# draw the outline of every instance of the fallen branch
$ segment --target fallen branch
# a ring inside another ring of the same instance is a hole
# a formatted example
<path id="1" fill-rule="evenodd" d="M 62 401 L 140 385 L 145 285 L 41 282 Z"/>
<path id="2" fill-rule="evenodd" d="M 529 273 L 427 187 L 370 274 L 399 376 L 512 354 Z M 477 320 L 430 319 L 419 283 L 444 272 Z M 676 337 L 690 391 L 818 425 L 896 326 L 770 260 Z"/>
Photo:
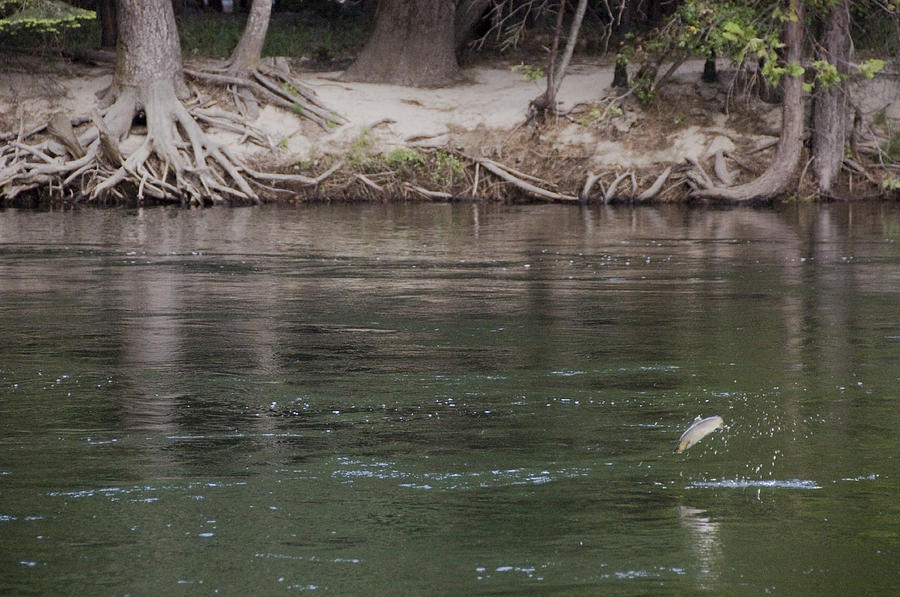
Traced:
<path id="1" fill-rule="evenodd" d="M 355 177 L 368 186 L 375 190 L 380 192 L 383 191 L 383 187 L 379 185 L 366 176 L 360 173 L 356 173 Z"/>
<path id="2" fill-rule="evenodd" d="M 687 160 L 696 168 L 700 175 L 700 178 L 705 188 L 712 188 L 716 186 L 703 167 L 697 159 L 692 157 L 688 157 Z"/>
<path id="3" fill-rule="evenodd" d="M 658 194 L 671 172 L 672 169 L 670 165 L 661 173 L 650 187 L 638 196 L 638 201 L 646 201 L 654 198 Z"/>
<path id="4" fill-rule="evenodd" d="M 630 172 L 626 172 L 617 176 L 612 183 L 611 183 L 604 196 L 604 203 L 607 203 L 615 197 L 615 193 L 618 185 L 623 180 L 629 176 Z"/>
<path id="5" fill-rule="evenodd" d="M 878 181 L 863 167 L 855 161 L 849 158 L 844 158 L 843 163 L 845 165 L 850 169 L 860 174 L 868 181 L 873 184 L 878 184 Z"/>
<path id="6" fill-rule="evenodd" d="M 503 179 L 528 193 L 541 198 L 564 201 L 577 201 L 579 197 L 553 192 L 542 188 L 528 182 L 519 177 L 512 174 L 513 171 L 499 163 L 486 158 L 474 159 L 486 169 Z"/>
<path id="7" fill-rule="evenodd" d="M 776 146 L 779 142 L 779 138 L 776 138 L 769 141 L 765 142 L 753 149 L 749 151 L 750 154 L 757 153 L 772 147 Z"/>
<path id="8" fill-rule="evenodd" d="M 343 163 L 339 161 L 317 177 L 310 177 L 302 175 L 282 174 L 273 174 L 261 172 L 245 167 L 244 171 L 249 175 L 256 179 L 280 182 L 289 182 L 298 183 L 309 186 L 320 184 L 335 172 L 342 167 Z"/>
<path id="9" fill-rule="evenodd" d="M 762 172 L 760 169 L 748 163 L 733 153 L 729 152 L 725 154 L 725 155 L 732 160 L 741 168 L 757 176 Z"/>
<path id="10" fill-rule="evenodd" d="M 406 182 L 402 186 L 418 193 L 427 198 L 444 199 L 452 199 L 453 195 L 447 192 L 431 191 L 422 187 Z"/>

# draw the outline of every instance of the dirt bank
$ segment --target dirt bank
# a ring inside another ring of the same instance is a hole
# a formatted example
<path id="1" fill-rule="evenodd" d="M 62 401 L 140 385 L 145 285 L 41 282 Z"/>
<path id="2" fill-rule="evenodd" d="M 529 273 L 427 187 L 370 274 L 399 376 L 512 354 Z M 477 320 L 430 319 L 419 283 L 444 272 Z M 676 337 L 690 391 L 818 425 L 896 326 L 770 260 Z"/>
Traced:
<path id="1" fill-rule="evenodd" d="M 314 187 L 265 189 L 266 200 L 431 198 L 528 199 L 561 201 L 684 200 L 698 177 L 744 181 L 762 170 L 770 159 L 780 124 L 780 106 L 755 99 L 732 84 L 732 76 L 725 70 L 718 84 L 701 83 L 702 61 L 683 65 L 672 82 L 661 89 L 658 101 L 646 108 L 631 96 L 612 102 L 621 91 L 611 89 L 612 65 L 574 64 L 559 93 L 561 115 L 539 125 L 522 125 L 530 101 L 543 91 L 544 79 L 528 80 L 505 63 L 466 69 L 467 83 L 450 88 L 422 89 L 338 81 L 336 73 L 301 73 L 301 79 L 315 90 L 322 102 L 349 121 L 326 131 L 281 108 L 265 107 L 253 125 L 265 131 L 268 146 L 245 144 L 237 134 L 213 131 L 215 137 L 248 162 L 274 171 L 300 173 L 314 176 L 342 164 Z M 96 101 L 95 94 L 111 83 L 110 69 L 67 62 L 17 58 L 2 65 L 0 91 L 0 134 L 15 135 L 24 119 L 24 130 L 45 122 L 54 111 L 62 110 L 72 117 L 87 116 Z M 860 135 L 900 127 L 900 96 L 895 78 L 885 76 L 853 89 L 853 99 L 862 112 Z M 862 196 L 879 190 L 860 174 L 848 180 Z M 798 182 L 797 197 L 811 193 L 807 179 Z M 204 100 L 215 98 L 218 91 L 203 87 L 198 90 Z"/>

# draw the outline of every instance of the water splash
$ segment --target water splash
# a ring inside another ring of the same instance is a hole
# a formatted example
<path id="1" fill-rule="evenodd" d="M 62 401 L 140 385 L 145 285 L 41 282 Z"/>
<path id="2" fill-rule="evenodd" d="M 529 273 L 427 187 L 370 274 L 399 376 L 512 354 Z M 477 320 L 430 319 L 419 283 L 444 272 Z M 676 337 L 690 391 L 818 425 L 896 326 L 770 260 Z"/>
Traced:
<path id="1" fill-rule="evenodd" d="M 727 488 L 736 489 L 759 488 L 768 488 L 810 490 L 821 489 L 822 487 L 812 480 L 794 479 L 781 480 L 771 479 L 719 479 L 721 480 L 701 481 L 692 481 L 686 487 L 686 489 L 704 488 Z"/>

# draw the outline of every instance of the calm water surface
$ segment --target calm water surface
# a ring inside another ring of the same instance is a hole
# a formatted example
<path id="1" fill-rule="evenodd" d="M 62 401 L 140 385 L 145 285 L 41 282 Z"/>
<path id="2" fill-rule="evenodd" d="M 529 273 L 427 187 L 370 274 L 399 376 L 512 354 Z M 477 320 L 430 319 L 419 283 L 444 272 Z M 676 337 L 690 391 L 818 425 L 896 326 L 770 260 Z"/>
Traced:
<path id="1" fill-rule="evenodd" d="M 900 585 L 900 205 L 793 206 L 776 210 L 581 209 L 564 206 L 491 207 L 467 205 L 325 206 L 295 209 L 0 211 L 0 592 L 10 594 L 272 594 L 397 595 L 892 594 Z M 722 415 L 727 425 L 680 456 L 671 452 L 695 416 Z"/>

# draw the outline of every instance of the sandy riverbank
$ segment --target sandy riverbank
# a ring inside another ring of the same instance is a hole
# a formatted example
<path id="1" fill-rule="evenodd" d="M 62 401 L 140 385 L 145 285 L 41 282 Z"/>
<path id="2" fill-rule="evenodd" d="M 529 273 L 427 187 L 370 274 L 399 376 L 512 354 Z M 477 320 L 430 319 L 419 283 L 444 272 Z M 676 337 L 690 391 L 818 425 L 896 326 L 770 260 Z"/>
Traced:
<path id="1" fill-rule="evenodd" d="M 505 64 L 469 67 L 465 72 L 468 82 L 448 89 L 418 89 L 384 85 L 341 82 L 337 73 L 299 73 L 300 79 L 316 92 L 324 104 L 347 119 L 347 124 L 325 131 L 283 109 L 267 106 L 253 124 L 267 133 L 270 147 L 242 144 L 235 134 L 213 132 L 214 136 L 244 158 L 275 169 L 316 173 L 338 158 L 346 163 L 329 191 L 344 196 L 377 196 L 376 187 L 388 195 L 421 195 L 421 190 L 469 196 L 497 197 L 531 194 L 493 176 L 480 176 L 464 163 L 465 175 L 413 176 L 414 180 L 404 180 L 403 172 L 385 176 L 384 158 L 402 147 L 424 152 L 439 150 L 474 159 L 488 158 L 535 178 L 534 184 L 562 196 L 577 196 L 589 172 L 600 176 L 595 193 L 603 200 L 613 180 L 628 173 L 618 190 L 624 195 L 639 196 L 666 167 L 675 173 L 656 200 L 679 200 L 688 191 L 687 180 L 676 173 L 698 163 L 713 171 L 711 159 L 718 152 L 742 157 L 730 165 L 738 179 L 750 177 L 766 165 L 772 151 L 753 151 L 777 139 L 781 107 L 738 95 L 725 71 L 719 84 L 700 83 L 701 61 L 683 65 L 673 81 L 662 88 L 659 100 L 649 108 L 640 107 L 632 97 L 621 102 L 622 114 L 598 117 L 618 91 L 611 89 L 612 65 L 575 64 L 565 79 L 559 95 L 561 110 L 573 110 L 568 118 L 558 117 L 538 128 L 522 126 L 530 101 L 543 91 L 544 80 L 528 81 Z M 112 81 L 108 68 L 22 59 L 5 64 L 0 87 L 0 124 L 5 132 L 17 129 L 20 117 L 29 125 L 41 123 L 57 109 L 74 116 L 86 115 L 96 102 L 95 95 Z M 900 96 L 895 78 L 883 77 L 854 88 L 854 99 L 868 121 L 880 113 L 900 127 Z M 309 197 L 323 189 L 306 189 L 301 196 Z"/>

